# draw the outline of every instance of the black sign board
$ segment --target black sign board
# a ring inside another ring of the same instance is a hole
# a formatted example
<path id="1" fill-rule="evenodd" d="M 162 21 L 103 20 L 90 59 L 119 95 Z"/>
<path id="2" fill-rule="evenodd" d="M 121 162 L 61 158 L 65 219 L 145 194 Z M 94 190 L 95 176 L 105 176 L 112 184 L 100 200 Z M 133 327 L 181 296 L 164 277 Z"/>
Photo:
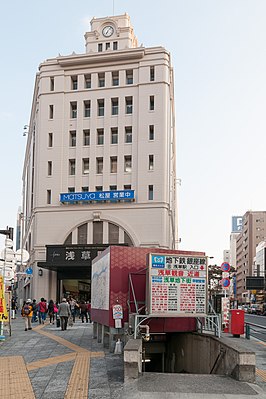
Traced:
<path id="1" fill-rule="evenodd" d="M 246 279 L 246 289 L 249 290 L 264 290 L 265 285 L 265 281 L 264 277 L 255 277 L 247 276 Z"/>
<path id="2" fill-rule="evenodd" d="M 67 246 L 65 245 L 61 245 L 57 246 L 51 245 L 46 246 L 46 261 L 47 265 L 51 265 L 55 264 L 58 266 L 62 266 L 66 267 L 70 266 L 91 266 L 92 260 L 97 257 L 100 253 L 108 247 L 108 245 L 88 245 L 71 245 Z"/>

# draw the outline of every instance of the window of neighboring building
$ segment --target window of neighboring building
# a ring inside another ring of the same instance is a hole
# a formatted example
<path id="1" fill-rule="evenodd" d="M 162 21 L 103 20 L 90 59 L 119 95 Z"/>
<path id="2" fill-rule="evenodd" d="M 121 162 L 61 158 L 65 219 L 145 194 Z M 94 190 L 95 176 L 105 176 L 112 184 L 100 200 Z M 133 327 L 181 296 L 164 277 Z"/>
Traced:
<path id="1" fill-rule="evenodd" d="M 154 168 L 154 155 L 149 155 L 149 170 L 153 170 Z"/>
<path id="2" fill-rule="evenodd" d="M 117 50 L 118 48 L 118 42 L 116 41 L 114 42 L 113 43 L 113 50 Z"/>
<path id="3" fill-rule="evenodd" d="M 89 174 L 89 158 L 83 158 L 82 161 L 82 173 L 85 174 Z"/>
<path id="4" fill-rule="evenodd" d="M 91 102 L 90 100 L 86 100 L 85 102 L 84 100 L 84 117 L 90 117 L 91 115 Z"/>
<path id="5" fill-rule="evenodd" d="M 49 105 L 49 119 L 53 119 L 54 117 L 54 106 L 53 105 Z"/>
<path id="6" fill-rule="evenodd" d="M 118 128 L 111 128 L 111 144 L 118 144 Z"/>
<path id="7" fill-rule="evenodd" d="M 53 133 L 48 133 L 48 147 L 53 147 Z"/>
<path id="8" fill-rule="evenodd" d="M 103 186 L 96 186 L 95 188 L 95 192 L 96 191 L 98 192 L 103 191 Z"/>
<path id="9" fill-rule="evenodd" d="M 49 190 L 51 189 L 47 190 L 47 204 L 51 204 L 51 190 Z"/>
<path id="10" fill-rule="evenodd" d="M 111 244 L 119 244 L 119 226 L 116 225 L 112 223 L 108 223 L 108 243 Z"/>
<path id="11" fill-rule="evenodd" d="M 50 91 L 54 91 L 54 77 L 50 77 Z"/>
<path id="12" fill-rule="evenodd" d="M 52 174 L 52 161 L 48 161 L 48 176 L 51 176 Z"/>
<path id="13" fill-rule="evenodd" d="M 119 71 L 113 71 L 112 74 L 112 85 L 114 86 L 118 86 L 119 84 Z"/>
<path id="14" fill-rule="evenodd" d="M 155 68 L 156 67 L 152 66 L 150 68 L 150 81 L 154 81 L 155 79 Z"/>
<path id="15" fill-rule="evenodd" d="M 77 102 L 71 102 L 70 105 L 70 118 L 77 118 Z"/>
<path id="16" fill-rule="evenodd" d="M 109 187 L 109 191 L 116 191 L 117 189 L 117 185 L 110 185 Z"/>
<path id="17" fill-rule="evenodd" d="M 133 84 L 133 71 L 132 69 L 130 70 L 126 70 L 126 84 Z"/>
<path id="18" fill-rule="evenodd" d="M 103 51 L 103 47 L 102 43 L 99 43 L 98 46 L 98 52 L 102 52 Z"/>
<path id="19" fill-rule="evenodd" d="M 153 111 L 155 107 L 154 96 L 150 96 L 149 108 L 152 112 Z"/>
<path id="20" fill-rule="evenodd" d="M 111 114 L 114 115 L 118 115 L 118 98 L 112 98 L 111 101 L 112 108 L 111 110 Z"/>
<path id="21" fill-rule="evenodd" d="M 87 244 L 87 237 L 88 229 L 88 225 L 89 224 L 85 223 L 84 224 L 78 227 L 78 244 Z"/>
<path id="22" fill-rule="evenodd" d="M 75 187 L 68 187 L 68 193 L 72 193 L 75 192 Z"/>
<path id="23" fill-rule="evenodd" d="M 148 200 L 153 200 L 154 196 L 153 185 L 149 185 L 148 188 Z"/>
<path id="24" fill-rule="evenodd" d="M 97 129 L 97 145 L 103 145 L 104 143 L 104 129 Z"/>
<path id="25" fill-rule="evenodd" d="M 126 127 L 125 128 L 125 143 L 132 143 L 132 126 L 128 126 Z"/>
<path id="26" fill-rule="evenodd" d="M 70 159 L 69 162 L 69 175 L 75 175 L 75 168 L 76 164 L 75 159 Z"/>
<path id="27" fill-rule="evenodd" d="M 98 73 L 98 87 L 105 87 L 105 73 Z"/>
<path id="28" fill-rule="evenodd" d="M 105 46 L 106 51 L 107 50 L 110 49 L 110 42 L 107 42 Z"/>
<path id="29" fill-rule="evenodd" d="M 89 187 L 87 186 L 83 186 L 82 188 L 82 192 L 89 192 Z"/>
<path id="30" fill-rule="evenodd" d="M 154 125 L 149 125 L 149 140 L 154 140 Z"/>
<path id="31" fill-rule="evenodd" d="M 94 221 L 93 224 L 93 244 L 102 244 L 103 242 L 103 222 L 101 221 Z"/>
<path id="32" fill-rule="evenodd" d="M 132 159 L 131 155 L 127 155 L 129 156 L 124 156 L 124 172 L 131 172 L 132 168 Z"/>
<path id="33" fill-rule="evenodd" d="M 90 87 L 91 89 L 91 74 L 87 74 L 84 76 L 84 80 L 85 88 L 89 89 Z"/>
<path id="34" fill-rule="evenodd" d="M 84 131 L 83 129 L 83 145 L 85 146 L 89 146 L 90 144 L 90 131 L 89 129 L 85 129 Z"/>
<path id="35" fill-rule="evenodd" d="M 99 174 L 103 174 L 103 158 L 101 157 L 97 158 L 96 159 L 96 173 Z"/>
<path id="36" fill-rule="evenodd" d="M 117 156 L 113 156 L 111 157 L 110 158 L 110 173 L 117 173 Z"/>
<path id="37" fill-rule="evenodd" d="M 104 116 L 104 99 L 99 99 L 97 100 L 98 106 L 98 116 Z"/>
<path id="38" fill-rule="evenodd" d="M 71 89 L 73 90 L 77 90 L 78 88 L 78 77 L 76 76 L 72 76 L 71 79 Z"/>
<path id="39" fill-rule="evenodd" d="M 76 131 L 72 131 L 68 132 L 70 133 L 70 147 L 75 147 L 76 145 Z"/>
<path id="40" fill-rule="evenodd" d="M 125 98 L 126 104 L 126 114 L 132 114 L 133 112 L 133 97 L 127 97 Z"/>

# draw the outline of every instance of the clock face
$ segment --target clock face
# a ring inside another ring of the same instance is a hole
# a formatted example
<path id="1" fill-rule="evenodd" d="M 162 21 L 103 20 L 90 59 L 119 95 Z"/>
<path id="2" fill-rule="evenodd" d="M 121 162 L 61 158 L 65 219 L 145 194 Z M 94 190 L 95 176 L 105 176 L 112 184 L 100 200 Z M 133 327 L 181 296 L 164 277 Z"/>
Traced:
<path id="1" fill-rule="evenodd" d="M 105 26 L 102 31 L 103 35 L 106 37 L 110 37 L 114 32 L 114 28 L 111 26 Z"/>

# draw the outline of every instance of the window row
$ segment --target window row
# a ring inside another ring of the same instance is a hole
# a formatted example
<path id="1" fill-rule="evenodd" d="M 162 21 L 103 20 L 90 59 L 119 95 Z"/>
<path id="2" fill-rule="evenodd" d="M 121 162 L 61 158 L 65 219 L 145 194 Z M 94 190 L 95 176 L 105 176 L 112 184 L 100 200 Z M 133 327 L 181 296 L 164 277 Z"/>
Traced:
<path id="1" fill-rule="evenodd" d="M 121 81 L 121 77 L 122 73 L 124 74 L 122 81 L 127 85 L 131 85 L 134 83 L 133 68 L 125 71 L 111 71 L 111 86 L 119 86 Z M 83 75 L 84 79 L 82 79 L 83 87 L 80 87 L 79 79 L 79 75 L 74 75 L 70 77 L 70 84 L 71 90 L 88 89 L 92 88 L 92 75 L 94 75 L 90 73 Z M 108 73 L 102 72 L 98 72 L 95 87 L 106 87 L 106 74 Z M 150 70 L 149 79 L 151 82 L 155 81 L 155 67 L 150 65 Z M 55 91 L 55 78 L 50 76 L 50 91 Z M 106 43 L 107 45 L 111 43 Z"/>
<path id="2" fill-rule="evenodd" d="M 125 114 L 133 114 L 133 96 L 129 96 L 124 98 L 124 110 Z M 110 112 L 113 117 L 119 114 L 119 97 L 109 99 L 111 100 L 110 107 Z M 84 118 L 91 118 L 91 100 L 84 100 L 83 103 L 83 109 L 82 113 Z M 105 115 L 105 105 L 107 101 L 104 99 L 97 99 L 97 116 L 101 117 Z M 70 118 L 75 120 L 78 116 L 78 105 L 76 101 L 72 101 L 70 104 Z M 149 96 L 149 102 L 148 106 L 150 111 L 154 111 L 155 107 L 155 101 L 154 96 Z M 54 105 L 49 105 L 49 119 L 54 119 Z"/>
<path id="3" fill-rule="evenodd" d="M 147 198 L 150 202 L 150 200 L 154 200 L 154 186 L 152 185 L 148 185 L 147 190 Z M 52 190 L 48 189 L 46 195 L 47 200 L 47 204 L 52 204 Z M 115 185 L 111 185 L 113 186 L 109 186 L 109 191 L 112 191 L 117 190 L 117 186 Z M 103 186 L 96 186 L 95 189 L 95 191 L 103 191 Z M 82 191 L 84 192 L 88 192 L 89 191 L 89 187 L 88 186 L 86 187 L 82 187 Z M 131 185 L 124 185 L 124 190 L 128 190 L 131 189 Z M 75 187 L 69 187 L 68 190 L 68 192 L 75 192 Z"/>

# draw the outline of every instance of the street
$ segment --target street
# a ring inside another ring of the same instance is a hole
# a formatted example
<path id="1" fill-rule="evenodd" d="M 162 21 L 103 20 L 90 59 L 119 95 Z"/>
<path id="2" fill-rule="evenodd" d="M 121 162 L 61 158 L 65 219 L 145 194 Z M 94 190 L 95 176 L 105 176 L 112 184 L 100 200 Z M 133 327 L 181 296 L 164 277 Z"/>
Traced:
<path id="1" fill-rule="evenodd" d="M 266 342 L 266 316 L 260 316 L 249 314 L 245 314 L 245 322 L 250 323 L 250 332 L 251 336 L 260 340 Z M 256 326 L 262 326 L 262 328 L 258 327 Z"/>

